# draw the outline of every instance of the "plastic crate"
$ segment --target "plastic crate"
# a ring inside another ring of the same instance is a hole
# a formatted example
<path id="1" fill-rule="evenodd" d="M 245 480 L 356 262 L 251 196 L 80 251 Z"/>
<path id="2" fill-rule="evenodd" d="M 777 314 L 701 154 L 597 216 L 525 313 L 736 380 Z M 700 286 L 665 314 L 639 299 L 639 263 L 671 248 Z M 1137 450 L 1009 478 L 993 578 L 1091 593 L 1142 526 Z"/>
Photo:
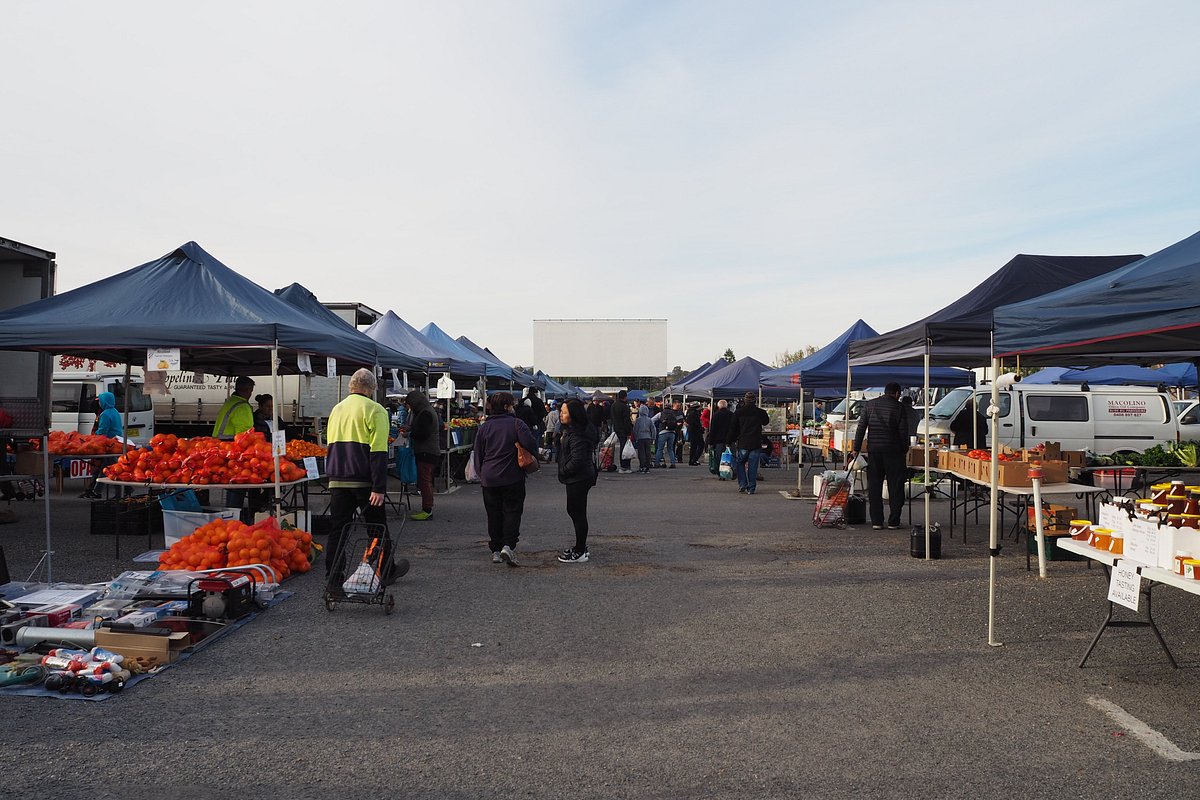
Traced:
<path id="1" fill-rule="evenodd" d="M 199 512 L 178 511 L 167 509 L 162 511 L 164 542 L 166 547 L 170 548 L 174 543 L 191 534 L 198 528 L 217 519 L 235 520 L 239 518 L 239 511 L 235 509 L 211 509 Z"/>

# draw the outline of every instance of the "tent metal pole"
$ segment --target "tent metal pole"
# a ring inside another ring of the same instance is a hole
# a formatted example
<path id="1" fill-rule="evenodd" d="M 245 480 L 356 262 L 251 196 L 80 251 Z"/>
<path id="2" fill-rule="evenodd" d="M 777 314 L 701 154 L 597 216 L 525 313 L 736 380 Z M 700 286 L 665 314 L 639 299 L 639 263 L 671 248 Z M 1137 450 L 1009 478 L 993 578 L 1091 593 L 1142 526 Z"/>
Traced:
<path id="1" fill-rule="evenodd" d="M 124 413 L 122 431 L 124 438 L 128 439 L 130 402 L 131 365 L 130 360 L 132 356 L 132 352 L 126 354 L 126 359 L 123 390 L 124 392 Z"/>
<path id="2" fill-rule="evenodd" d="M 988 603 L 988 645 L 993 646 L 1001 646 L 995 638 L 995 598 L 997 559 L 999 554 L 998 543 L 998 496 L 999 396 L 998 382 L 1000 362 L 993 354 L 991 379 L 992 399 L 987 413 L 991 421 L 990 428 L 993 432 L 991 446 L 989 514 L 989 580 Z"/>
<path id="3" fill-rule="evenodd" d="M 799 413 L 800 431 L 801 434 L 798 446 L 797 475 L 797 485 L 796 494 L 799 498 L 803 493 L 802 481 L 803 471 L 805 410 L 804 407 L 804 390 L 801 376 L 799 379 L 799 399 L 800 409 Z M 785 447 L 788 439 L 785 433 Z"/>
<path id="4" fill-rule="evenodd" d="M 44 509 L 46 528 L 46 544 L 45 557 L 47 568 L 47 584 L 53 583 L 52 566 L 53 555 L 50 508 L 50 493 L 49 482 L 50 470 L 48 432 L 42 435 L 41 447 L 43 458 L 43 489 Z"/>
<path id="5" fill-rule="evenodd" d="M 930 444 L 926 435 L 924 445 L 924 514 L 925 560 L 929 561 L 931 557 L 931 536 L 930 457 Z M 923 386 L 925 406 L 925 418 L 928 419 L 929 407 L 930 377 L 930 356 L 931 340 L 926 337 L 923 367 Z"/>
<path id="6" fill-rule="evenodd" d="M 271 369 L 273 401 L 272 406 L 272 431 L 273 435 L 272 452 L 274 479 L 274 494 L 273 511 L 276 518 L 280 517 L 281 507 L 280 455 L 275 445 L 274 438 L 280 430 L 278 413 L 280 396 L 280 383 L 278 370 L 279 364 L 279 351 L 278 340 L 276 340 L 271 351 Z"/>

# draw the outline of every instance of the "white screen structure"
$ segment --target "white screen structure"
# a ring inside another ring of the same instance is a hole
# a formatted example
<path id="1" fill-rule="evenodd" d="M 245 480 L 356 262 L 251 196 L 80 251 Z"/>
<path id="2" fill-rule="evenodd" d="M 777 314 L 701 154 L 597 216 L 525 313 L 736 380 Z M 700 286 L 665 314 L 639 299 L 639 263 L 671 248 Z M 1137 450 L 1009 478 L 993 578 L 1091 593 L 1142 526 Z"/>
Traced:
<path id="1" fill-rule="evenodd" d="M 577 320 L 533 320 L 534 363 L 536 367 L 551 376 L 576 377 L 610 376 L 615 377 L 644 377 L 665 375 L 667 371 L 667 319 L 581 319 Z"/>

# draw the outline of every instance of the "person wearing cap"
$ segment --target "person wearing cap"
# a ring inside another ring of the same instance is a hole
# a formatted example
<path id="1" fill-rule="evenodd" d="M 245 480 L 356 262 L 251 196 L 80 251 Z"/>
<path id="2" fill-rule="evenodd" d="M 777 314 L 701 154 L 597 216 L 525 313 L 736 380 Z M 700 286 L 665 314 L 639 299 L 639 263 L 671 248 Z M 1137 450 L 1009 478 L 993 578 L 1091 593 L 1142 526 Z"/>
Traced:
<path id="1" fill-rule="evenodd" d="M 218 411 L 212 434 L 214 438 L 231 442 L 237 434 L 253 428 L 255 424 L 254 411 L 249 401 L 253 393 L 255 382 L 247 376 L 238 376 L 235 381 L 234 391 Z M 245 504 L 246 490 L 240 489 L 231 489 L 225 491 L 225 503 L 227 507 L 241 509 L 240 518 L 245 524 L 253 524 L 253 510 L 249 508 L 242 509 Z"/>
<path id="2" fill-rule="evenodd" d="M 746 392 L 741 403 L 733 414 L 727 440 L 734 448 L 734 466 L 739 485 L 739 493 L 754 495 L 756 490 L 758 469 L 763 437 L 762 430 L 770 421 L 768 413 L 756 405 L 756 395 L 751 392 Z"/>
<path id="3" fill-rule="evenodd" d="M 378 384 L 373 370 L 364 368 L 356 371 L 349 380 L 349 394 L 330 411 L 327 429 L 328 453 L 326 459 L 330 500 L 330 530 L 327 549 L 326 575 L 329 591 L 339 592 L 345 579 L 347 566 L 342 548 L 345 527 L 361 508 L 362 522 L 384 525 L 388 462 L 387 455 L 390 424 L 386 410 L 373 399 Z M 402 560 L 392 563 L 392 554 L 384 551 L 383 564 L 392 566 L 392 572 L 381 576 L 385 584 L 407 572 L 409 562 Z"/>
<path id="4" fill-rule="evenodd" d="M 889 529 L 901 528 L 901 513 L 904 504 L 907 473 L 906 457 L 909 446 L 909 432 L 908 415 L 900 401 L 901 387 L 897 382 L 889 382 L 885 387 L 883 395 L 867 402 L 859 420 L 848 461 L 852 461 L 862 450 L 864 438 L 868 439 L 869 449 L 867 456 L 868 508 L 873 530 L 881 530 L 884 524 L 882 492 L 883 482 L 887 481 L 889 496 L 889 513 L 886 524 Z"/>

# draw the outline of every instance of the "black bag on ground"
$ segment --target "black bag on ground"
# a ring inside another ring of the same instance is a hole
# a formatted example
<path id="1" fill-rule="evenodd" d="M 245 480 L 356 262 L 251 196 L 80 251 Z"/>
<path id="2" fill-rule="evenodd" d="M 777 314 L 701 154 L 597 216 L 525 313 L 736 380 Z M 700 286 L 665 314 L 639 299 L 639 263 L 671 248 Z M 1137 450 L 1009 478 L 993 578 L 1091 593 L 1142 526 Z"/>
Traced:
<path id="1" fill-rule="evenodd" d="M 910 541 L 910 555 L 915 558 L 925 559 L 925 533 L 923 525 L 916 525 L 911 528 Z M 940 559 L 941 553 L 941 540 L 940 525 L 933 523 L 930 530 L 930 558 L 935 559 Z"/>
<path id="2" fill-rule="evenodd" d="M 866 521 L 866 500 L 860 495 L 855 495 L 851 494 L 847 500 L 845 515 L 846 525 L 864 524 Z"/>

